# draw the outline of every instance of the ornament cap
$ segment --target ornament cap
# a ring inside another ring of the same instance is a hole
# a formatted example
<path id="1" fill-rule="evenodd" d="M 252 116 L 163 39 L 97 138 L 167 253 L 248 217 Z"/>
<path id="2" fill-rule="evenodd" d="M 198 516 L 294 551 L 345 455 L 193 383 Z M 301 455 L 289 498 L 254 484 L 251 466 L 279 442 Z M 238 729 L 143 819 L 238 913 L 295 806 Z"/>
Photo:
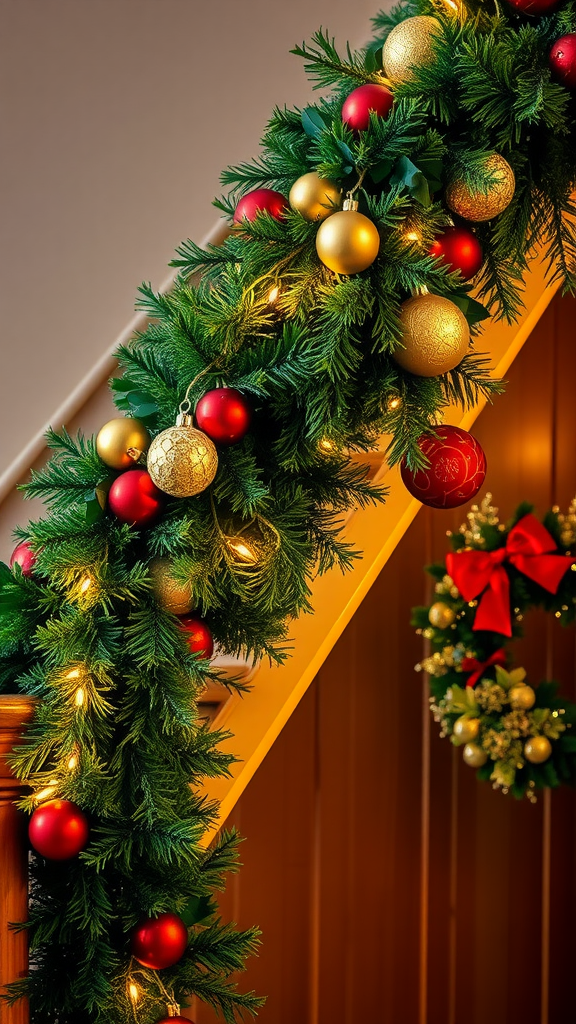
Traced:
<path id="1" fill-rule="evenodd" d="M 191 413 L 187 412 L 180 411 L 176 418 L 176 426 L 193 427 L 193 417 Z"/>
<path id="2" fill-rule="evenodd" d="M 359 202 L 353 198 L 349 197 L 344 200 L 343 205 L 343 211 L 350 211 L 357 212 L 359 207 Z"/>

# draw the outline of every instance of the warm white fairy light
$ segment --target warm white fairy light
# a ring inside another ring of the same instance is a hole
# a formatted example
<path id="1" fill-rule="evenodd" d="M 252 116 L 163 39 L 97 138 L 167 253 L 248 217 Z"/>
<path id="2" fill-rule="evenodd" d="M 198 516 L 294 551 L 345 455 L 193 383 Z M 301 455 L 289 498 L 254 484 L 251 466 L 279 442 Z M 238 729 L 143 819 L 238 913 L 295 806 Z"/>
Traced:
<path id="1" fill-rule="evenodd" d="M 247 545 L 243 539 L 238 537 L 227 538 L 226 542 L 228 547 L 237 560 L 245 564 L 256 564 L 259 559 L 254 549 Z"/>
<path id="2" fill-rule="evenodd" d="M 67 679 L 76 679 L 80 677 L 81 671 L 78 667 L 76 667 L 68 672 L 65 677 Z"/>
<path id="3" fill-rule="evenodd" d="M 334 441 L 324 436 L 318 443 L 318 449 L 323 453 L 328 454 L 332 453 L 337 450 L 337 446 Z"/>
<path id="4" fill-rule="evenodd" d="M 75 693 L 74 702 L 77 707 L 81 707 L 85 704 L 86 693 L 83 687 L 79 687 Z"/>
<path id="5" fill-rule="evenodd" d="M 273 304 L 277 299 L 280 293 L 280 285 L 275 285 L 270 291 L 268 297 L 268 303 Z"/>
<path id="6" fill-rule="evenodd" d="M 128 990 L 130 999 L 134 1005 L 138 1002 L 140 995 L 140 990 L 134 982 L 130 982 L 128 986 Z"/>
<path id="7" fill-rule="evenodd" d="M 79 762 L 79 758 L 77 753 L 73 753 L 69 758 L 67 762 L 67 767 L 69 771 L 74 771 L 77 767 Z"/>
<path id="8" fill-rule="evenodd" d="M 93 580 L 90 576 L 86 576 L 80 583 L 80 593 L 85 594 L 90 588 L 93 584 Z"/>
<path id="9" fill-rule="evenodd" d="M 51 780 L 49 784 L 45 787 L 34 794 L 34 799 L 36 803 L 40 803 L 49 799 L 56 793 L 58 788 L 56 780 Z"/>

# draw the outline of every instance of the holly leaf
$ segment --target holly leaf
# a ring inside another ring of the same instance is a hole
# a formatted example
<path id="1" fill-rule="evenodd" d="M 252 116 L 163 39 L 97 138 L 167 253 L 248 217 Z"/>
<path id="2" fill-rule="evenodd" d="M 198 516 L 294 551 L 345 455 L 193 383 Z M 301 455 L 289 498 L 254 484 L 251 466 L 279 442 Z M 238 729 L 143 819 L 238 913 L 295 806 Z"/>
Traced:
<path id="1" fill-rule="evenodd" d="M 312 138 L 318 138 L 322 131 L 327 130 L 327 125 L 319 111 L 314 107 L 307 107 L 302 110 L 301 119 L 304 130 L 307 135 Z"/>

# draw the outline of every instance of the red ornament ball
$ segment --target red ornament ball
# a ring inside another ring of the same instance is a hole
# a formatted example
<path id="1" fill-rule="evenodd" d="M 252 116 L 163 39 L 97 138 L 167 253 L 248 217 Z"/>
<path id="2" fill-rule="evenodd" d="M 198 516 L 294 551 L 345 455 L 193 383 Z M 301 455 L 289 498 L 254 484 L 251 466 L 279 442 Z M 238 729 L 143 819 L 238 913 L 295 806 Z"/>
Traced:
<path id="1" fill-rule="evenodd" d="M 436 436 L 426 433 L 419 438 L 418 444 L 421 451 L 429 461 L 429 466 L 415 471 L 408 468 L 404 461 L 401 466 L 402 479 L 410 494 L 429 507 L 447 509 L 459 506 L 474 498 L 482 486 L 486 472 L 486 459 L 483 450 L 478 442 L 469 432 L 453 426 L 445 425 L 434 428 Z"/>
<path id="2" fill-rule="evenodd" d="M 391 110 L 393 105 L 393 94 L 386 86 L 370 83 L 358 87 L 351 92 L 344 102 L 341 113 L 342 121 L 355 131 L 363 131 L 369 127 L 371 110 L 379 116 L 385 118 Z"/>
<path id="3" fill-rule="evenodd" d="M 550 13 L 559 5 L 560 0 L 508 0 L 508 3 L 521 13 L 532 16 L 544 15 Z"/>
<path id="4" fill-rule="evenodd" d="M 550 67 L 555 78 L 562 84 L 570 89 L 576 89 L 576 33 L 569 33 L 558 39 L 553 45 L 551 49 L 549 59 Z"/>
<path id="5" fill-rule="evenodd" d="M 10 569 L 16 564 L 20 566 L 22 573 L 25 577 L 29 577 L 33 575 L 33 570 L 36 560 L 36 555 L 33 550 L 29 541 L 23 541 L 14 550 L 10 558 Z"/>
<path id="6" fill-rule="evenodd" d="M 251 422 L 252 414 L 251 406 L 243 394 L 234 388 L 221 387 L 207 392 L 199 401 L 196 406 L 195 415 L 197 426 L 215 443 L 223 445 L 231 445 L 240 441 L 248 430 Z"/>
<path id="7" fill-rule="evenodd" d="M 213 638 L 210 630 L 204 620 L 199 617 L 192 615 L 185 615 L 180 617 L 180 627 L 186 634 L 186 641 L 191 652 L 193 653 L 200 654 L 203 658 L 208 659 L 212 656 L 214 647 Z"/>
<path id="8" fill-rule="evenodd" d="M 429 251 L 429 255 L 440 258 L 444 264 L 454 271 L 459 270 L 465 281 L 473 278 L 481 268 L 483 261 L 483 252 L 480 243 L 472 231 L 465 227 L 457 226 L 448 228 L 441 234 L 436 237 Z"/>
<path id="9" fill-rule="evenodd" d="M 144 966 L 155 970 L 159 970 L 171 966 L 180 960 L 185 951 L 188 941 L 188 934 L 186 926 L 179 916 L 171 912 L 161 913 L 157 918 L 149 918 L 140 923 L 132 933 L 131 950 L 136 960 Z"/>
<path id="10" fill-rule="evenodd" d="M 66 860 L 74 857 L 86 847 L 89 833 L 88 819 L 82 810 L 70 800 L 54 799 L 42 803 L 33 813 L 29 823 L 29 838 L 34 849 L 42 856 L 51 860 Z"/>
<path id="11" fill-rule="evenodd" d="M 174 1022 L 183 1022 L 183 1024 L 193 1024 L 189 1018 L 185 1018 L 180 1015 L 175 1015 L 173 1016 L 165 1017 L 159 1020 L 156 1024 L 174 1024 Z"/>
<path id="12" fill-rule="evenodd" d="M 254 221 L 258 213 L 266 212 L 279 221 L 283 220 L 285 212 L 289 209 L 287 199 L 280 193 L 274 190 L 266 188 L 261 188 L 250 192 L 243 196 L 237 204 L 233 219 L 234 224 L 241 224 L 242 220 Z"/>
<path id="13" fill-rule="evenodd" d="M 163 495 L 153 482 L 148 472 L 143 469 L 133 469 L 123 473 L 114 480 L 108 492 L 108 505 L 112 513 L 123 522 L 138 526 L 145 526 L 154 519 L 162 507 L 163 501 Z"/>

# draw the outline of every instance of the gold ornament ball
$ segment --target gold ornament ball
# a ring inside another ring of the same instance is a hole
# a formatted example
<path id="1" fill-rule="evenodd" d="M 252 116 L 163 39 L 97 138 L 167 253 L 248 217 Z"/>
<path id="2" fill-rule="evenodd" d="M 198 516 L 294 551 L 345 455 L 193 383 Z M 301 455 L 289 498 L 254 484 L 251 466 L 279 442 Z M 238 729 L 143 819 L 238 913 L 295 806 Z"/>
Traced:
<path id="1" fill-rule="evenodd" d="M 216 449 L 212 441 L 202 432 L 192 427 L 192 416 L 182 414 L 178 419 L 177 425 L 161 432 L 151 443 L 147 460 L 147 469 L 155 485 L 164 492 L 176 497 L 189 497 L 200 493 L 210 485 L 217 471 L 218 461 Z"/>
<path id="2" fill-rule="evenodd" d="M 385 75 L 395 83 L 408 82 L 413 81 L 415 68 L 432 65 L 435 59 L 433 40 L 441 34 L 440 24 L 435 18 L 428 16 L 415 16 L 404 20 L 393 28 L 384 44 L 382 58 Z"/>
<path id="3" fill-rule="evenodd" d="M 525 710 L 530 710 L 534 705 L 536 697 L 534 690 L 528 684 L 519 684 L 511 687 L 508 694 L 510 703 L 514 709 Z"/>
<path id="4" fill-rule="evenodd" d="M 486 159 L 485 166 L 486 170 L 494 174 L 494 180 L 487 186 L 487 190 L 473 191 L 460 179 L 454 179 L 446 188 L 446 203 L 451 210 L 466 220 L 474 222 L 480 222 L 492 219 L 504 211 L 512 200 L 515 190 L 515 177 L 512 168 L 501 155 L 494 153 Z"/>
<path id="5" fill-rule="evenodd" d="M 430 607 L 428 617 L 432 626 L 441 629 L 449 628 L 454 622 L 456 617 L 454 610 L 444 603 L 444 602 L 436 602 Z"/>
<path id="6" fill-rule="evenodd" d="M 460 742 L 466 744 L 476 739 L 479 733 L 480 727 L 480 720 L 477 718 L 470 718 L 463 715 L 456 720 L 453 727 L 453 734 Z"/>
<path id="7" fill-rule="evenodd" d="M 536 764 L 542 763 L 549 759 L 552 752 L 552 745 L 546 736 L 538 735 L 527 740 L 524 746 L 524 755 L 529 762 Z"/>
<path id="8" fill-rule="evenodd" d="M 110 419 L 99 431 L 96 440 L 97 453 L 100 457 L 109 467 L 120 470 L 124 470 L 133 466 L 142 453 L 146 451 L 150 443 L 150 435 L 143 423 L 138 419 L 127 417 Z"/>
<path id="9" fill-rule="evenodd" d="M 488 756 L 481 746 L 475 743 L 471 742 L 466 744 L 463 750 L 463 759 L 466 764 L 471 767 L 476 768 L 482 767 L 486 763 Z"/>
<path id="10" fill-rule="evenodd" d="M 351 275 L 364 270 L 372 264 L 378 255 L 380 240 L 377 228 L 369 218 L 355 210 L 344 210 L 334 213 L 322 222 L 316 236 L 316 249 L 321 260 L 330 270 L 342 275 Z"/>
<path id="11" fill-rule="evenodd" d="M 161 607 L 175 615 L 181 616 L 189 613 L 194 607 L 191 591 L 189 585 L 183 585 L 175 580 L 171 574 L 171 562 L 169 558 L 157 557 L 150 562 L 149 570 L 153 585 L 153 591 L 156 598 Z"/>
<path id="12" fill-rule="evenodd" d="M 413 297 L 402 304 L 400 310 L 403 348 L 399 347 L 392 353 L 395 361 L 406 370 L 418 376 L 431 377 L 446 373 L 459 364 L 469 348 L 470 336 L 468 324 L 461 310 L 449 299 L 433 294 L 426 294 Z"/>
<path id="13" fill-rule="evenodd" d="M 335 183 L 325 178 L 320 178 L 316 172 L 310 172 L 298 178 L 293 185 L 289 194 L 289 201 L 291 208 L 310 221 L 321 221 L 338 210 L 340 206 L 341 190 Z"/>

